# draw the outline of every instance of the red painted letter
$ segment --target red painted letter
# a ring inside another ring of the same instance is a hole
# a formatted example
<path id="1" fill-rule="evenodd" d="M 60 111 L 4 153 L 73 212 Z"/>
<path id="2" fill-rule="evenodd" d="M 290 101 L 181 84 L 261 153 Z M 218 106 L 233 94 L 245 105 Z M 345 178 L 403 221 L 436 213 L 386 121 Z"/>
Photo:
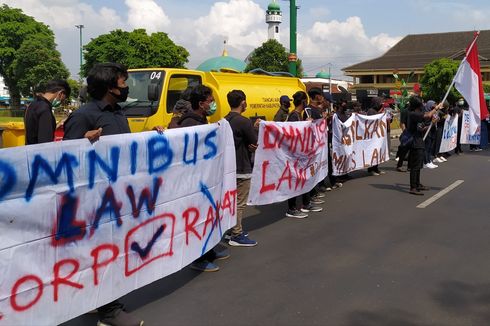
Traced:
<path id="1" fill-rule="evenodd" d="M 84 288 L 82 284 L 73 282 L 68 280 L 76 274 L 78 270 L 80 265 L 78 261 L 74 259 L 65 259 L 58 262 L 53 266 L 53 270 L 54 278 L 51 284 L 53 285 L 54 293 L 54 301 L 57 302 L 58 298 L 59 284 L 63 284 L 74 287 L 80 289 Z M 71 271 L 68 275 L 64 277 L 60 277 L 60 272 L 61 266 L 67 264 L 71 264 L 73 267 Z"/>
<path id="2" fill-rule="evenodd" d="M 34 275 L 26 275 L 18 280 L 14 285 L 11 291 L 10 303 L 12 307 L 15 311 L 24 311 L 30 308 L 35 304 L 36 304 L 41 297 L 43 292 L 43 284 L 42 280 L 38 277 Z M 34 299 L 30 302 L 24 305 L 19 305 L 16 300 L 18 289 L 22 284 L 29 281 L 33 281 L 37 283 L 38 287 L 32 286 L 29 288 L 35 289 L 37 288 L 38 293 Z"/>
<path id="3" fill-rule="evenodd" d="M 94 285 L 98 285 L 98 269 L 106 266 L 112 262 L 116 260 L 117 256 L 118 256 L 119 250 L 117 246 L 113 244 L 104 244 L 95 248 L 91 251 L 91 255 L 94 259 L 94 261 L 92 267 L 94 275 Z M 111 251 L 112 255 L 111 257 L 101 262 L 99 262 L 99 256 L 101 251 L 104 251 L 102 250 L 107 250 Z"/>

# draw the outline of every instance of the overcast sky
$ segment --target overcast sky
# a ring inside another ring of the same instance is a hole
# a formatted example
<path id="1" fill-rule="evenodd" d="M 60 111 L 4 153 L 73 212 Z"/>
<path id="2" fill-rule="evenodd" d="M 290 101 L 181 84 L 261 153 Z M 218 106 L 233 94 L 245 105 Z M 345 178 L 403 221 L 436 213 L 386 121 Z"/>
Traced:
<path id="1" fill-rule="evenodd" d="M 267 39 L 267 26 L 265 22 L 265 10 L 271 0 L 224 0 L 220 1 L 204 0 L 0 0 L 10 6 L 20 8 L 26 13 L 47 24 L 54 30 L 58 47 L 66 64 L 76 79 L 79 68 L 79 35 L 75 25 L 84 24 L 84 44 L 92 38 L 118 28 L 126 30 L 145 27 L 149 32 L 162 31 L 168 33 L 174 42 L 187 48 L 190 53 L 188 68 L 194 68 L 208 58 L 220 55 L 223 48 L 223 40 L 227 38 L 229 55 L 242 59 Z M 302 59 L 307 75 L 313 75 L 332 64 L 334 77 L 342 77 L 340 69 L 351 64 L 377 57 L 382 54 L 404 36 L 412 34 L 490 29 L 490 0 L 453 1 L 449 0 L 316 0 L 296 0 L 300 9 L 298 13 L 298 55 Z M 283 22 L 281 26 L 281 43 L 289 47 L 289 1 L 278 1 L 283 11 Z"/>

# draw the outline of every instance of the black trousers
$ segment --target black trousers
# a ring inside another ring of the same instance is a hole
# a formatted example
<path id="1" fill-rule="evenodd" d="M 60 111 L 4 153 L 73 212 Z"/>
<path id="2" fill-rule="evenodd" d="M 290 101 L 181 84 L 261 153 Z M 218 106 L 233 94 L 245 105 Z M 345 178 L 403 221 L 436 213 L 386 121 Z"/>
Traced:
<path id="1" fill-rule="evenodd" d="M 396 156 L 398 157 L 397 168 L 401 168 L 403 165 L 404 160 L 407 158 L 407 154 L 409 153 L 410 149 L 410 147 L 399 145 L 398 149 L 397 154 Z"/>
<path id="2" fill-rule="evenodd" d="M 305 206 L 309 205 L 310 201 L 310 193 L 305 193 L 305 194 L 288 199 L 288 208 L 291 210 L 299 209 L 297 207 L 297 199 L 300 198 L 302 199 L 302 203 L 304 207 Z"/>
<path id="3" fill-rule="evenodd" d="M 410 169 L 410 188 L 415 189 L 421 186 L 420 179 L 420 171 L 423 165 L 424 158 L 425 154 L 425 149 L 416 148 L 410 150 L 408 165 Z"/>

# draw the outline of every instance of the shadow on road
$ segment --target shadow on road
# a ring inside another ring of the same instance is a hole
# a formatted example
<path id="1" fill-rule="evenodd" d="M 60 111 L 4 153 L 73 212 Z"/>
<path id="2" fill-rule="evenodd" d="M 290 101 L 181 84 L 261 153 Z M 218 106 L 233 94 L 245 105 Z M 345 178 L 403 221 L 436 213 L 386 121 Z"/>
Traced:
<path id="1" fill-rule="evenodd" d="M 375 312 L 369 311 L 356 311 L 349 313 L 347 317 L 347 322 L 343 325 L 348 326 L 420 326 L 426 326 L 430 325 L 421 321 L 420 321 L 418 316 L 414 314 L 401 310 L 397 309 L 391 309 L 389 310 L 384 310 Z M 432 326 L 436 326 L 433 324 L 429 324 Z"/>
<path id="2" fill-rule="evenodd" d="M 480 284 L 474 284 L 457 281 L 446 281 L 440 283 L 437 290 L 432 295 L 437 304 L 449 314 L 452 314 L 460 316 L 468 316 L 482 325 L 490 325 L 490 283 Z"/>

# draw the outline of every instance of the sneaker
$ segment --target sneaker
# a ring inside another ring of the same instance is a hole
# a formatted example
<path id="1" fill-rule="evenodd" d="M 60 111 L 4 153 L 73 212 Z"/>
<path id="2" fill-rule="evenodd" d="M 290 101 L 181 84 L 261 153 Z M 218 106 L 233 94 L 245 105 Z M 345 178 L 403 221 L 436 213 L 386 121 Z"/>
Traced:
<path id="1" fill-rule="evenodd" d="M 228 233 L 225 233 L 223 238 L 225 239 L 223 240 L 229 241 L 232 237 L 232 236 L 231 232 L 227 232 Z M 249 233 L 248 235 L 248 231 L 243 231 L 242 234 L 247 237 L 248 237 Z"/>
<path id="2" fill-rule="evenodd" d="M 475 152 L 479 152 L 482 151 L 482 148 L 479 147 L 474 149 Z"/>
<path id="3" fill-rule="evenodd" d="M 425 194 L 420 191 L 416 189 L 410 189 L 409 193 L 415 195 L 422 196 Z"/>
<path id="4" fill-rule="evenodd" d="M 257 245 L 257 242 L 253 240 L 250 239 L 242 233 L 242 234 L 233 237 L 229 240 L 228 244 L 231 246 L 237 246 L 252 247 Z"/>
<path id="5" fill-rule="evenodd" d="M 418 190 L 416 191 L 427 191 L 431 189 L 428 187 L 423 185 L 419 185 L 416 189 Z"/>
<path id="6" fill-rule="evenodd" d="M 407 172 L 407 170 L 405 170 L 401 167 L 397 167 L 396 170 L 399 172 Z"/>
<path id="7" fill-rule="evenodd" d="M 333 190 L 332 189 L 331 187 L 326 187 L 326 191 L 328 192 Z"/>
<path id="8" fill-rule="evenodd" d="M 439 159 L 439 160 L 443 162 L 447 162 L 447 160 L 444 156 L 440 156 Z"/>
<path id="9" fill-rule="evenodd" d="M 226 249 L 219 251 L 217 251 L 213 249 L 214 255 L 213 261 L 216 260 L 224 260 L 229 258 L 230 256 L 230 254 L 228 250 Z"/>
<path id="10" fill-rule="evenodd" d="M 433 162 L 440 163 L 445 162 L 443 161 L 438 157 L 436 157 L 433 161 Z"/>
<path id="11" fill-rule="evenodd" d="M 325 194 L 321 193 L 317 193 L 316 195 L 312 196 L 312 198 L 322 198 L 326 197 Z"/>
<path id="12" fill-rule="evenodd" d="M 313 206 L 311 203 L 301 208 L 301 212 L 307 213 L 311 211 L 312 212 L 320 212 L 324 209 L 323 208 L 318 206 Z"/>
<path id="13" fill-rule="evenodd" d="M 97 326 L 143 326 L 144 321 L 127 312 L 122 308 L 120 308 L 113 311 L 108 312 L 105 316 L 101 316 L 100 320 L 97 322 Z"/>
<path id="14" fill-rule="evenodd" d="M 317 190 L 321 193 L 323 193 L 327 191 L 327 188 L 325 186 L 321 185 L 317 187 Z"/>
<path id="15" fill-rule="evenodd" d="M 438 166 L 434 164 L 431 162 L 430 163 L 424 164 L 424 168 L 434 169 L 438 167 Z"/>
<path id="16" fill-rule="evenodd" d="M 399 157 L 396 157 L 394 160 L 398 162 L 399 161 Z"/>
<path id="17" fill-rule="evenodd" d="M 335 183 L 332 187 L 332 189 L 335 189 L 340 188 L 344 185 L 340 182 Z"/>
<path id="18" fill-rule="evenodd" d="M 379 172 L 375 171 L 370 171 L 369 173 L 373 176 L 378 176 L 381 174 Z"/>
<path id="19" fill-rule="evenodd" d="M 219 271 L 219 267 L 210 261 L 205 260 L 203 261 L 197 262 L 193 262 L 190 266 L 191 269 L 202 272 L 214 272 Z"/>
<path id="20" fill-rule="evenodd" d="M 288 210 L 286 213 L 286 217 L 299 218 L 297 219 L 307 218 L 308 216 L 308 214 L 306 214 L 298 210 Z"/>
<path id="21" fill-rule="evenodd" d="M 311 198 L 310 200 L 310 204 L 320 205 L 321 204 L 325 203 L 325 201 L 320 199 L 315 198 Z"/>

